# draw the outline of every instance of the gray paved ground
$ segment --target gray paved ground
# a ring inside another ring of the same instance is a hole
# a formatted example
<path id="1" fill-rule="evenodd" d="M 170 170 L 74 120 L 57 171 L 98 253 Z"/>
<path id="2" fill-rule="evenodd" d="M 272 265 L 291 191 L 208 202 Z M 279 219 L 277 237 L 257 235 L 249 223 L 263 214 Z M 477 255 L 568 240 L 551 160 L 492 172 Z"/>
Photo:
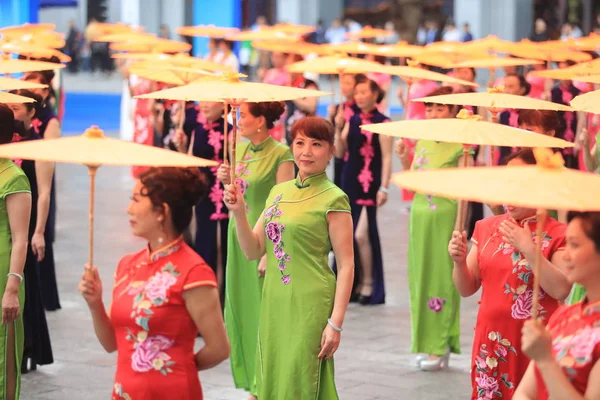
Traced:
<path id="1" fill-rule="evenodd" d="M 386 306 L 366 307 L 351 305 L 344 328 L 341 347 L 336 357 L 337 384 L 342 399 L 371 400 L 424 399 L 464 399 L 469 394 L 468 365 L 476 305 L 474 298 L 464 302 L 462 308 L 462 347 L 464 354 L 452 357 L 449 370 L 435 373 L 419 372 L 415 366 L 413 356 L 409 354 L 410 330 L 406 270 L 407 217 L 399 200 L 399 191 L 394 188 L 391 194 L 392 201 L 380 212 L 380 228 L 383 239 L 387 290 L 387 302 Z M 57 240 L 55 247 L 62 310 L 48 314 L 55 360 L 53 365 L 43 367 L 23 377 L 23 399 L 55 400 L 76 399 L 97 400 L 110 398 L 116 356 L 105 354 L 94 336 L 90 317 L 84 301 L 76 290 L 87 255 L 87 226 L 88 180 L 86 169 L 82 166 L 61 164 L 57 167 L 59 219 Z M 140 249 L 145 244 L 130 235 L 125 211 L 132 183 L 128 168 L 103 167 L 99 170 L 97 186 L 96 243 L 97 264 L 100 269 L 104 285 L 105 302 L 109 301 L 112 274 L 118 261 L 124 254 Z M 246 398 L 245 394 L 234 389 L 229 371 L 229 365 L 226 361 L 218 367 L 200 374 L 207 400 L 240 400 Z"/>

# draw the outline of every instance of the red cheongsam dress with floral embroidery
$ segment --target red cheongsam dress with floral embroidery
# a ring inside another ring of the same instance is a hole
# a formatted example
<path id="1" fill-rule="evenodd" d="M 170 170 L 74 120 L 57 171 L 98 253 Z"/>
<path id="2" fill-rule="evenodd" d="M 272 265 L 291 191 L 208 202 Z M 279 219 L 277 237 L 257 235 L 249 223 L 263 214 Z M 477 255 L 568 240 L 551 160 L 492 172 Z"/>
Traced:
<path id="1" fill-rule="evenodd" d="M 533 279 L 532 268 L 523 255 L 504 241 L 498 227 L 505 221 L 516 223 L 509 214 L 484 219 L 476 223 L 472 241 L 477 247 L 477 255 L 482 287 L 482 293 L 475 331 L 471 366 L 472 400 L 510 399 L 528 367 L 529 359 L 521 351 L 521 330 L 524 323 L 531 315 L 533 291 Z M 551 259 L 555 252 L 563 250 L 565 245 L 565 225 L 548 217 L 543 230 L 542 251 L 545 258 Z M 552 298 L 542 290 L 539 307 L 539 316 L 546 322 L 559 306 L 558 301 Z M 535 243 L 536 220 L 532 218 L 522 221 L 519 226 L 529 225 Z"/>
<path id="2" fill-rule="evenodd" d="M 556 311 L 548 324 L 553 340 L 552 352 L 554 357 L 571 383 L 581 395 L 585 394 L 591 370 L 600 359 L 600 301 L 589 304 L 586 300 L 570 306 L 563 306 Z M 550 400 L 550 396 L 540 373 L 536 368 L 536 373 L 538 400 Z"/>
<path id="3" fill-rule="evenodd" d="M 181 400 L 201 400 L 203 396 L 195 362 L 194 345 L 197 329 L 185 306 L 182 292 L 201 286 L 217 287 L 214 272 L 181 238 L 152 254 L 147 250 L 124 257 L 119 264 L 116 274 L 111 311 L 111 319 L 117 340 L 118 359 L 112 400 L 162 400 L 176 397 Z"/>

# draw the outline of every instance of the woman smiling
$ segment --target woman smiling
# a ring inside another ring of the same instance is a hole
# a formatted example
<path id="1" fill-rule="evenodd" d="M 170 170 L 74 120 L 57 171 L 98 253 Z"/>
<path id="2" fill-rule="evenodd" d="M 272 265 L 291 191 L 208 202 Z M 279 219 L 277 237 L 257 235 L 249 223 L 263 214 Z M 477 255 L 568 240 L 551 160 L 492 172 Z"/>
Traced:
<path id="1" fill-rule="evenodd" d="M 317 399 L 338 399 L 334 378 L 333 356 L 339 345 L 343 322 L 351 291 L 354 273 L 353 230 L 348 197 L 328 179 L 325 170 L 334 153 L 334 127 L 321 117 L 307 117 L 297 122 L 292 129 L 292 150 L 299 172 L 296 179 L 274 186 L 267 199 L 264 210 L 255 227 L 251 228 L 245 213 L 245 204 L 239 186 L 227 185 L 225 199 L 235 219 L 240 247 L 248 259 L 258 259 L 266 253 L 267 263 L 260 317 L 257 368 L 257 387 L 259 400 L 294 399 L 300 400 Z M 338 268 L 337 280 L 328 263 L 328 254 L 332 248 L 336 257 Z"/>

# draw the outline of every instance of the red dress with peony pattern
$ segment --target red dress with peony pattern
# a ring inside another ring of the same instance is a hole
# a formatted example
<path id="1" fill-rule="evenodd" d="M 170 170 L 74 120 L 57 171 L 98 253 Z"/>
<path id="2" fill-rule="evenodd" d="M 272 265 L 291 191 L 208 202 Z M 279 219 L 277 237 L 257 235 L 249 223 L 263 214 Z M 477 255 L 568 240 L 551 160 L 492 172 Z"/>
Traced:
<path id="1" fill-rule="evenodd" d="M 197 329 L 186 308 L 183 298 L 183 291 L 202 286 L 217 286 L 214 272 L 181 238 L 151 254 L 148 249 L 122 258 L 116 271 L 111 310 L 111 319 L 117 340 L 118 358 L 112 400 L 160 400 L 171 398 L 175 392 L 180 400 L 201 400 L 203 396 L 195 362 L 194 347 Z"/>
<path id="2" fill-rule="evenodd" d="M 476 223 L 472 241 L 478 248 L 477 256 L 482 286 L 482 292 L 476 325 L 473 345 L 471 369 L 472 394 L 471 400 L 511 399 L 528 366 L 530 360 L 521 351 L 521 331 L 524 323 L 531 315 L 533 288 L 533 277 L 532 268 L 523 255 L 503 241 L 499 228 L 501 223 L 508 220 L 514 222 L 509 214 L 484 219 Z M 565 225 L 548 217 L 543 232 L 542 251 L 545 258 L 550 259 L 558 251 L 563 251 L 565 244 Z M 539 309 L 539 317 L 547 321 L 558 307 L 560 303 L 541 290 Z M 520 226 L 528 225 L 535 242 L 536 220 L 532 218 L 521 221 Z"/>
<path id="3" fill-rule="evenodd" d="M 551 333 L 553 341 L 552 352 L 554 357 L 571 383 L 580 394 L 585 394 L 591 370 L 600 359 L 600 300 L 590 304 L 585 300 L 570 306 L 563 306 L 556 311 L 548 324 L 548 328 Z M 536 375 L 538 400 L 551 400 L 540 373 L 536 368 Z"/>

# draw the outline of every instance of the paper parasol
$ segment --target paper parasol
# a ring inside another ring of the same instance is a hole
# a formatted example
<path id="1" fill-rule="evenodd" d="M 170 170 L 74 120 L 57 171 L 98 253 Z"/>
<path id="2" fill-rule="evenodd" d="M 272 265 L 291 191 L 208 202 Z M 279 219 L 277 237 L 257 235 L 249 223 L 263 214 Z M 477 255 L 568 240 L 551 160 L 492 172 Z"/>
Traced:
<path id="1" fill-rule="evenodd" d="M 408 66 L 383 66 L 380 72 L 382 72 L 391 75 L 399 76 L 403 78 L 408 78 L 411 80 L 429 80 L 457 84 L 474 87 L 478 87 L 477 83 L 459 79 L 448 75 L 435 72 L 420 68 Z"/>
<path id="2" fill-rule="evenodd" d="M 529 74 L 540 77 L 548 78 L 550 79 L 567 80 L 579 78 L 585 76 L 598 75 L 600 70 L 600 60 L 594 60 L 578 64 L 570 67 L 559 69 L 550 69 L 535 71 L 531 71 Z"/>
<path id="3" fill-rule="evenodd" d="M 360 31 L 354 32 L 347 32 L 345 35 L 346 38 L 353 39 L 372 39 L 382 37 L 386 37 L 393 36 L 394 32 L 390 30 L 379 29 L 368 26 L 363 27 Z"/>
<path id="4" fill-rule="evenodd" d="M 600 89 L 595 91 L 589 92 L 578 96 L 571 100 L 570 104 L 575 110 L 588 112 L 596 114 L 600 114 Z"/>
<path id="5" fill-rule="evenodd" d="M 0 145 L 0 157 L 11 159 L 26 159 L 53 162 L 58 162 L 82 164 L 88 167 L 90 176 L 89 253 L 89 265 L 93 267 L 93 241 L 95 182 L 95 178 L 98 167 L 105 165 L 127 166 L 131 165 L 146 166 L 201 167 L 216 166 L 216 162 L 152 146 L 138 144 L 105 137 L 102 131 L 95 127 L 91 127 L 82 136 L 31 141 Z"/>
<path id="6" fill-rule="evenodd" d="M 279 23 L 272 26 L 271 29 L 290 35 L 298 35 L 302 36 L 310 33 L 315 32 L 316 28 L 313 26 L 304 25 L 300 25 L 288 23 Z"/>
<path id="7" fill-rule="evenodd" d="M 514 95 L 498 92 L 492 89 L 487 92 L 463 93 L 427 97 L 411 100 L 415 102 L 420 102 L 440 104 L 463 105 L 500 109 L 522 109 L 566 111 L 573 111 L 573 108 L 559 104 L 523 96 Z"/>
<path id="8" fill-rule="evenodd" d="M 24 23 L 26 24 L 15 26 L 6 27 L 0 29 L 0 34 L 4 37 L 16 37 L 29 34 L 44 33 L 47 31 L 54 31 L 57 25 L 53 24 L 40 24 Z"/>
<path id="9" fill-rule="evenodd" d="M 102 31 L 106 34 L 115 33 L 119 33 L 134 32 L 141 31 L 145 28 L 138 26 L 134 26 L 120 22 L 115 23 L 96 23 L 97 28 Z"/>
<path id="10" fill-rule="evenodd" d="M 321 55 L 330 55 L 335 53 L 329 46 L 317 45 L 305 42 L 295 42 L 291 47 L 289 41 L 253 41 L 251 44 L 253 48 L 260 50 L 274 52 L 293 54 L 300 54 L 305 55 L 314 53 Z"/>
<path id="11" fill-rule="evenodd" d="M 484 52 L 482 53 L 451 53 L 427 51 L 418 54 L 413 57 L 413 60 L 417 61 L 423 64 L 446 69 L 454 68 L 456 64 L 474 59 L 491 59 L 495 58 Z"/>
<path id="12" fill-rule="evenodd" d="M 27 57 L 38 58 L 47 58 L 56 57 L 61 62 L 71 62 L 71 57 L 53 48 L 42 47 L 38 45 L 31 45 L 21 42 L 12 42 L 0 44 L 0 52 L 7 53 L 13 53 L 22 55 Z"/>
<path id="13" fill-rule="evenodd" d="M 323 74 L 361 73 L 374 72 L 378 72 L 385 73 L 385 67 L 381 64 L 352 57 L 330 56 L 326 56 L 311 60 L 301 61 L 287 65 L 286 69 L 290 72 L 302 73 L 309 72 Z"/>
<path id="14" fill-rule="evenodd" d="M 465 61 L 460 62 L 453 65 L 454 68 L 498 68 L 512 66 L 520 66 L 533 65 L 544 64 L 544 61 L 532 59 L 517 58 L 511 57 L 495 57 L 493 58 L 473 59 Z"/>
<path id="15" fill-rule="evenodd" d="M 60 69 L 65 68 L 64 64 L 46 62 L 25 60 L 11 59 L 6 59 L 2 60 L 0 57 L 0 74 L 7 74 L 27 72 L 37 71 L 52 70 Z"/>
<path id="16" fill-rule="evenodd" d="M 495 204 L 505 204 L 538 209 L 542 221 L 538 221 L 536 237 L 542 237 L 543 222 L 547 209 L 590 211 L 600 211 L 600 175 L 564 168 L 564 162 L 559 152 L 554 154 L 548 149 L 534 149 L 537 161 L 537 166 L 487 167 L 452 169 L 443 169 L 397 173 L 392 178 L 392 182 L 403 188 L 423 193 L 449 198 Z M 533 268 L 534 282 L 534 293 L 531 311 L 533 320 L 537 318 L 538 302 L 540 289 L 539 284 L 539 274 L 541 259 L 541 239 L 536 242 L 538 256 Z"/>
<path id="17" fill-rule="evenodd" d="M 130 73 L 146 79 L 167 84 L 180 86 L 190 84 L 208 77 L 212 77 L 216 79 L 211 72 L 196 69 L 164 66 L 145 67 L 138 66 L 129 68 Z"/>
<path id="18" fill-rule="evenodd" d="M 489 52 L 505 52 L 511 48 L 513 44 L 513 42 L 508 41 L 500 39 L 494 35 L 488 35 L 487 37 L 480 39 L 474 40 L 469 42 L 465 42 L 462 46 L 463 50 L 474 51 L 481 51 L 481 50 Z"/>
<path id="19" fill-rule="evenodd" d="M 234 28 L 216 27 L 213 25 L 200 25 L 196 26 L 186 26 L 177 28 L 176 32 L 181 35 L 186 36 L 197 37 L 224 38 L 228 36 L 239 32 L 239 28 Z"/>
<path id="20" fill-rule="evenodd" d="M 0 91 L 0 103 L 31 103 L 36 101 L 28 97 L 17 95 L 10 93 Z"/>
<path id="21" fill-rule="evenodd" d="M 165 39 L 159 39 L 149 40 L 143 39 L 145 40 L 137 40 L 128 42 L 112 43 L 109 46 L 110 50 L 137 52 L 173 53 L 186 52 L 190 50 L 192 46 L 188 43 Z"/>
<path id="22" fill-rule="evenodd" d="M 232 41 L 257 41 L 261 40 L 274 41 L 281 41 L 296 42 L 300 40 L 300 35 L 290 35 L 274 29 L 273 28 L 263 27 L 258 30 L 254 31 L 253 30 L 236 33 L 227 36 L 226 39 Z"/>
<path id="23" fill-rule="evenodd" d="M 135 41 L 153 41 L 158 39 L 155 35 L 146 33 L 130 32 L 122 32 L 120 33 L 113 33 L 102 35 L 94 39 L 95 42 L 100 42 L 119 43 Z"/>
<path id="24" fill-rule="evenodd" d="M 205 60 L 187 56 L 181 57 L 174 57 L 163 59 L 157 59 L 153 61 L 139 61 L 131 64 L 129 68 L 139 68 L 162 69 L 169 69 L 183 73 L 190 72 L 194 72 L 198 70 L 213 72 L 221 72 L 230 71 L 228 67 L 217 63 Z"/>
<path id="25" fill-rule="evenodd" d="M 240 81 L 240 74 L 227 73 L 217 80 L 208 80 L 198 83 L 160 91 L 135 97 L 138 98 L 163 99 L 186 101 L 222 101 L 232 106 L 233 126 L 233 143 L 237 143 L 237 111 L 242 102 L 264 102 L 292 100 L 301 98 L 322 96 L 332 94 L 327 92 L 266 84 Z M 233 145 L 231 159 L 231 182 L 235 181 L 236 146 Z"/>
<path id="26" fill-rule="evenodd" d="M 6 90 L 8 91 L 22 89 L 36 89 L 45 88 L 49 85 L 40 84 L 32 82 L 16 79 L 0 77 L 0 90 Z"/>
<path id="27" fill-rule="evenodd" d="M 64 47 L 66 43 L 64 39 L 64 35 L 57 32 L 49 31 L 44 32 L 37 32 L 24 34 L 13 36 L 4 36 L 0 41 L 2 43 L 11 43 L 24 44 L 41 47 L 58 49 Z"/>
<path id="28" fill-rule="evenodd" d="M 569 61 L 582 62 L 591 60 L 591 55 L 585 53 L 569 50 L 556 44 L 554 44 L 531 42 L 527 40 L 522 40 L 522 41 L 514 44 L 508 51 L 509 54 L 519 57 L 531 59 L 536 59 L 545 61 L 560 62 Z"/>

